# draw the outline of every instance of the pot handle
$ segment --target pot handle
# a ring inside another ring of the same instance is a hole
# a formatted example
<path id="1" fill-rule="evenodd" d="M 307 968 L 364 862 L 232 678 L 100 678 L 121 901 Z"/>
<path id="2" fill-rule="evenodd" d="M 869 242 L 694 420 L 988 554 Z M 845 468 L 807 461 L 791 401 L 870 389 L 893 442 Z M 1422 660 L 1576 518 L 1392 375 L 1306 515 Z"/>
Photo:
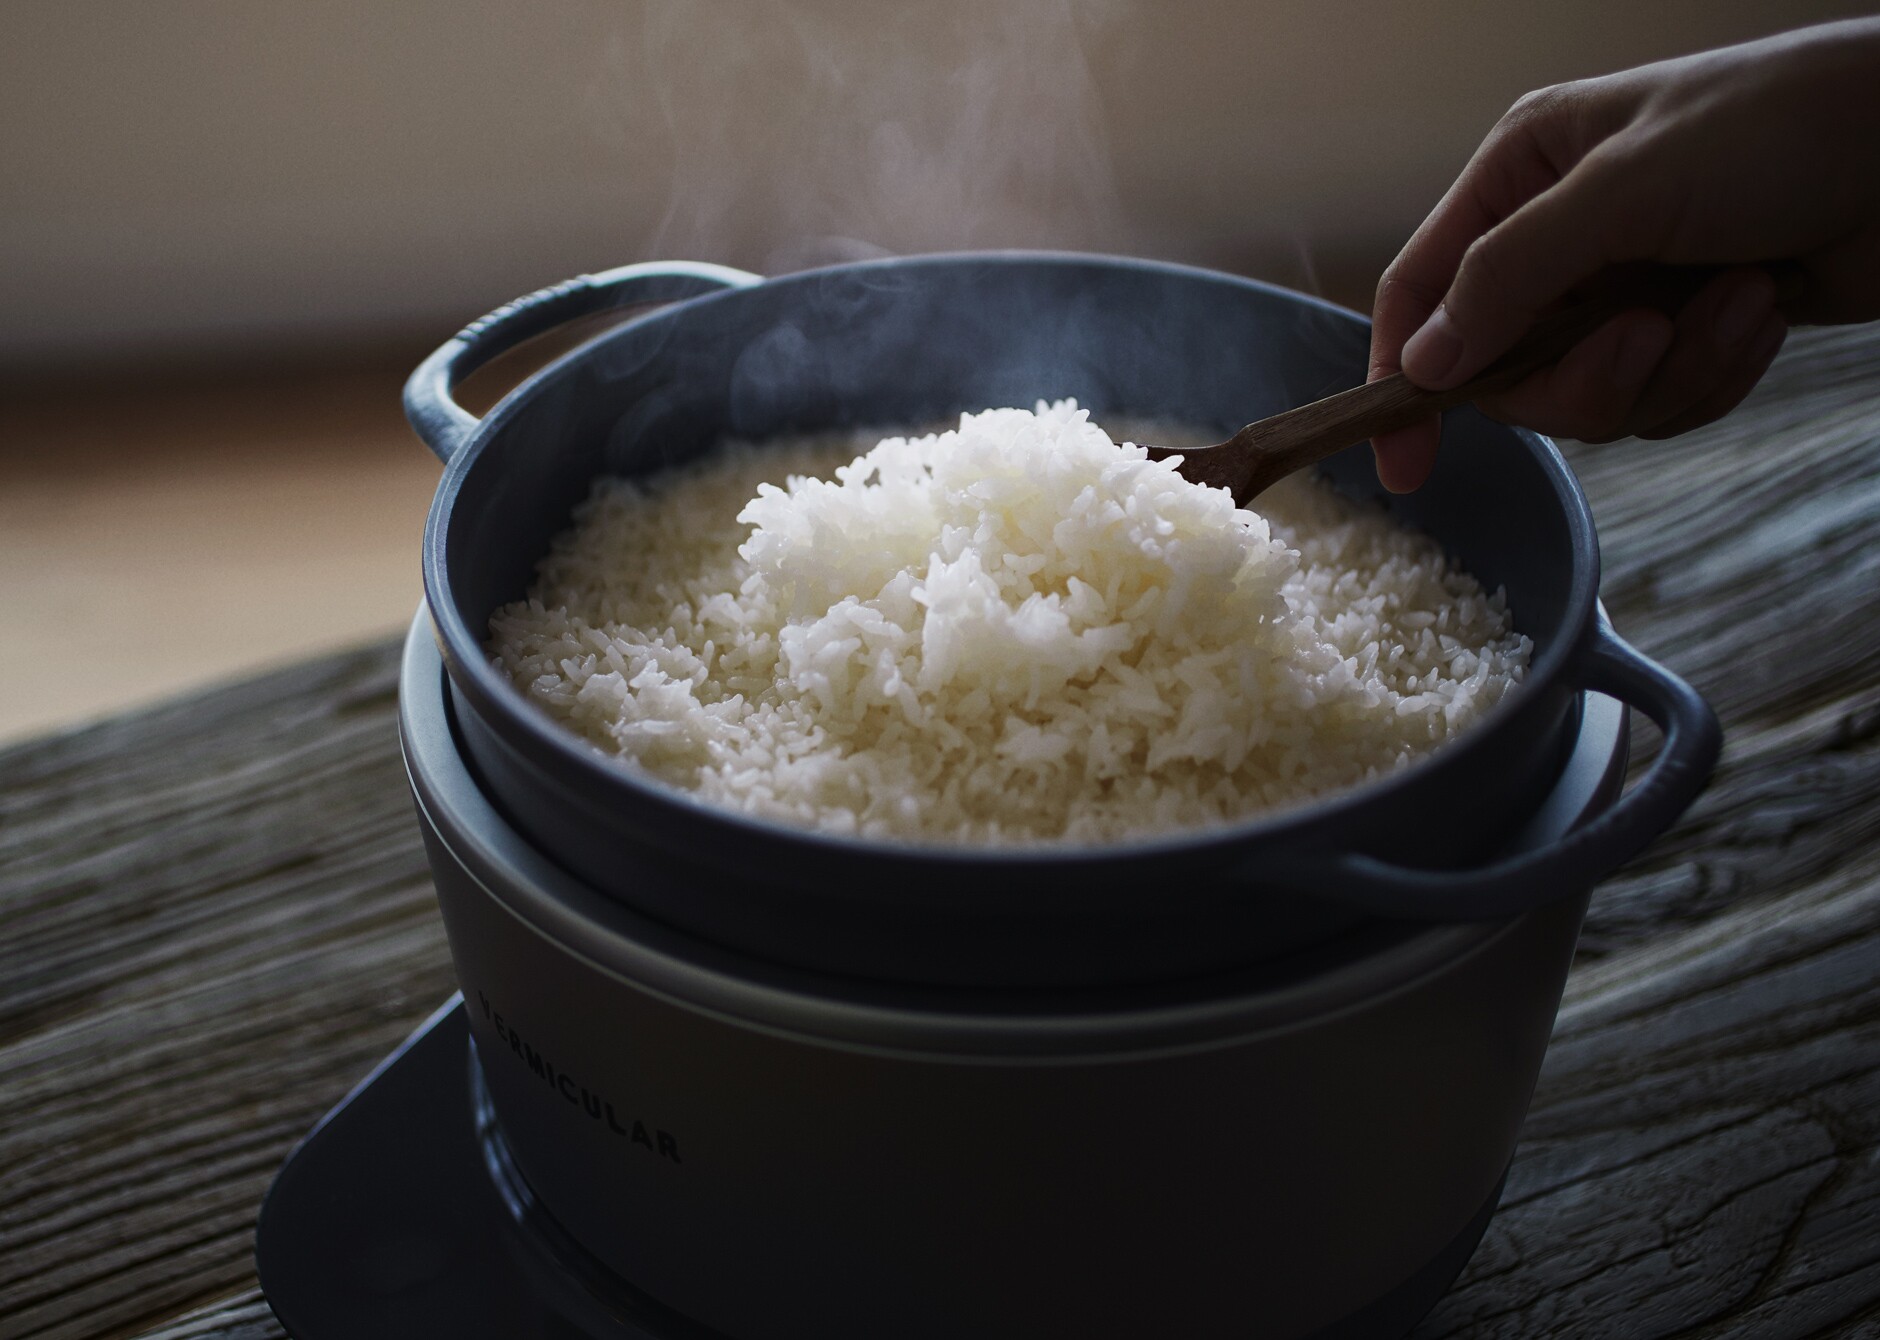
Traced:
<path id="1" fill-rule="evenodd" d="M 1478 921 L 1513 917 L 1590 886 L 1644 849 L 1679 817 L 1706 786 L 1721 750 L 1722 730 L 1710 705 L 1687 683 L 1619 638 L 1600 607 L 1593 633 L 1580 657 L 1566 670 L 1570 682 L 1642 710 L 1665 733 L 1660 752 L 1639 782 L 1607 811 L 1548 846 L 1475 869 L 1433 870 L 1405 867 L 1362 854 L 1303 855 L 1277 869 L 1262 866 L 1260 880 L 1385 917 L 1437 921 Z"/>
<path id="2" fill-rule="evenodd" d="M 761 282 L 762 277 L 728 267 L 698 262 L 652 262 L 624 266 L 593 275 L 582 275 L 542 289 L 506 304 L 473 322 L 429 356 L 413 371 L 404 388 L 405 415 L 418 435 L 439 458 L 448 463 L 480 421 L 455 402 L 451 393 L 462 378 L 500 353 L 571 320 L 618 307 L 676 301 L 727 288 L 745 287 Z"/>

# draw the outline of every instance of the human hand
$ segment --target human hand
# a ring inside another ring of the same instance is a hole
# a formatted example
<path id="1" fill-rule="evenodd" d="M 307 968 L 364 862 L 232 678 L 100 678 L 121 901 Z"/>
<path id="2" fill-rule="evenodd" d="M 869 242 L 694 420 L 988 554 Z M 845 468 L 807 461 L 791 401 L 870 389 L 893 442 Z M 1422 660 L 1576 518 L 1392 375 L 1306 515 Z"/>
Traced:
<path id="1" fill-rule="evenodd" d="M 1724 267 L 1672 317 L 1642 307 L 1613 316 L 1552 366 L 1477 404 L 1490 416 L 1550 434 L 1603 442 L 1622 436 L 1666 437 L 1712 421 L 1740 403 L 1774 358 L 1791 322 L 1844 322 L 1880 318 L 1880 18 L 1833 24 L 1539 91 L 1523 98 L 1495 127 L 1443 199 L 1384 274 L 1374 307 L 1370 380 L 1399 371 L 1425 389 L 1446 389 L 1468 380 L 1508 349 L 1537 318 L 1615 266 L 1640 262 Z M 1379 478 L 1394 492 L 1418 488 L 1434 466 L 1440 426 L 1434 419 L 1375 439 Z M 1774 283 L 1758 262 L 1792 261 L 1804 277 L 1801 295 L 1778 308 Z"/>

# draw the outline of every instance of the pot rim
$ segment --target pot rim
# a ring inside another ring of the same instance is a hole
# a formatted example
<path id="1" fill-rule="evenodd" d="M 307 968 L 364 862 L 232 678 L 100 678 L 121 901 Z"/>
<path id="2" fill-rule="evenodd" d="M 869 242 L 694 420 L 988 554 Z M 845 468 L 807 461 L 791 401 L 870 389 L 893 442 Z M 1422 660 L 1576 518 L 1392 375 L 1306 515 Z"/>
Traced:
<path id="1" fill-rule="evenodd" d="M 1572 565 L 1558 639 L 1530 664 L 1524 678 L 1462 736 L 1398 770 L 1319 797 L 1207 827 L 1141 835 L 1103 844 L 1047 843 L 989 847 L 832 834 L 728 809 L 648 775 L 575 734 L 534 706 L 493 664 L 454 601 L 446 546 L 456 499 L 466 477 L 514 417 L 603 346 L 663 321 L 755 291 L 808 287 L 834 276 L 888 269 L 922 270 L 963 265 L 1055 267 L 1130 270 L 1227 286 L 1305 306 L 1345 322 L 1369 326 L 1368 318 L 1342 306 L 1273 284 L 1196 266 L 1095 253 L 1003 250 L 883 258 L 801 271 L 680 301 L 614 326 L 566 352 L 517 385 L 481 420 L 446 464 L 427 516 L 422 548 L 424 592 L 451 680 L 487 722 L 536 765 L 554 773 L 565 769 L 634 804 L 667 810 L 694 832 L 701 826 L 722 829 L 725 839 L 795 844 L 820 858 L 949 865 L 966 878 L 995 871 L 1007 876 L 1072 864 L 1147 861 L 1174 855 L 1231 859 L 1235 847 L 1278 840 L 1306 826 L 1339 825 L 1374 803 L 1447 770 L 1464 768 L 1471 753 L 1567 670 L 1592 637 L 1600 572 L 1599 551 L 1591 510 L 1577 481 L 1552 440 L 1524 429 L 1503 426 L 1532 453 L 1554 494 L 1567 528 Z"/>

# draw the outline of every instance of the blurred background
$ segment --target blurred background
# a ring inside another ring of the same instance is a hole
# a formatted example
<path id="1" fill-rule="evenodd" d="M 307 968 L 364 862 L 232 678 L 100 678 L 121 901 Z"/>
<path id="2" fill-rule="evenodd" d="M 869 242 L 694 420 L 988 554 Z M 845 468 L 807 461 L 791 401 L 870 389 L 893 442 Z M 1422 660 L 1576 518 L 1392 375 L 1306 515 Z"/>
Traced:
<path id="1" fill-rule="evenodd" d="M 0 84 L 0 739 L 50 728 L 397 628 L 418 602 L 418 537 L 438 468 L 401 423 L 397 391 L 410 365 L 475 315 L 555 279 L 640 259 L 695 257 L 770 273 L 860 256 L 1004 245 L 1091 249 L 1204 262 L 1366 306 L 1377 275 L 1511 101 L 1528 89 L 1865 10 L 1824 0 L 1427 0 L 1415 5 L 1333 0 L 790 0 L 732 5 L 701 0 L 164 0 L 8 0 Z M 474 392 L 487 405 L 505 374 L 494 368 Z"/>

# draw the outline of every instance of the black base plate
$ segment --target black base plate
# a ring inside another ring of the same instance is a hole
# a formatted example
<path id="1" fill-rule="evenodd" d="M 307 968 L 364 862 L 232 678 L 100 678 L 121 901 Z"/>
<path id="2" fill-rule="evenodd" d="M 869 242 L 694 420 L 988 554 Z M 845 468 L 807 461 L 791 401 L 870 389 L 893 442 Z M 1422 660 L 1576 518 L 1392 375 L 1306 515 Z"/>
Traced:
<path id="1" fill-rule="evenodd" d="M 267 1300 L 293 1340 L 405 1340 L 425 1334 L 458 1340 L 704 1340 L 717 1335 L 617 1281 L 598 1281 L 580 1268 L 566 1269 L 506 1193 L 477 1120 L 468 1032 L 460 997 L 453 997 L 314 1128 L 279 1172 L 262 1206 L 256 1232 L 256 1265 Z M 1397 1340 L 1440 1299 L 1474 1250 L 1501 1196 L 1498 1185 L 1470 1224 L 1407 1282 L 1316 1337 L 1320 1340 Z"/>

